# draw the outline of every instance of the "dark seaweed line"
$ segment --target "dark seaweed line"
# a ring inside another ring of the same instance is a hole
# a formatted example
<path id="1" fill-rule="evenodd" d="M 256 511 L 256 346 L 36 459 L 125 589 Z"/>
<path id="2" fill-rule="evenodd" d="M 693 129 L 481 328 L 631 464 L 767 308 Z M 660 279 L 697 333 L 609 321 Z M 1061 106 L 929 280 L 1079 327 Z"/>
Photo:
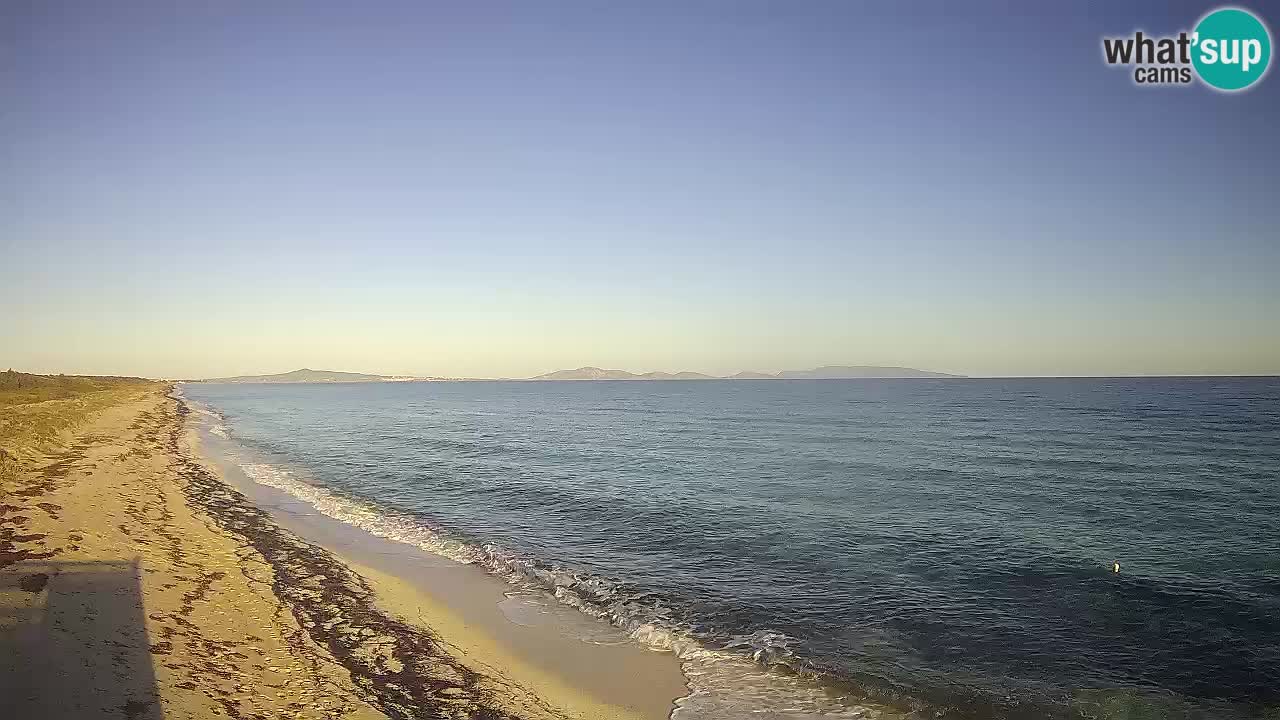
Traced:
<path id="1" fill-rule="evenodd" d="M 261 554 L 274 570 L 273 591 L 289 608 L 314 642 L 325 649 L 348 671 L 369 702 L 392 718 L 464 718 L 480 720 L 518 719 L 496 705 L 495 690 L 506 689 L 501 682 L 470 669 L 448 654 L 442 641 L 427 630 L 387 615 L 375 606 L 374 593 L 363 578 L 353 572 L 327 550 L 308 543 L 276 524 L 267 514 L 183 451 L 181 441 L 185 420 L 191 411 L 181 400 L 173 399 L 174 410 L 167 444 L 189 501 L 207 514 L 222 528 Z"/>

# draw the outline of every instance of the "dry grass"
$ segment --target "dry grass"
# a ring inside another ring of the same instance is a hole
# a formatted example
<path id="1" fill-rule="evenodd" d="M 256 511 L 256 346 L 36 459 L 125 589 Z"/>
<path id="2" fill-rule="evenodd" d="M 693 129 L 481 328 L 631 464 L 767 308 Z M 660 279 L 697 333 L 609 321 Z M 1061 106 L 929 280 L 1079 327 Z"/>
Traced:
<path id="1" fill-rule="evenodd" d="M 0 485 L 13 479 L 21 469 L 48 450 L 60 444 L 65 434 L 81 424 L 96 412 L 159 387 L 158 383 L 138 378 L 62 376 L 43 376 L 10 371 L 0 373 Z"/>

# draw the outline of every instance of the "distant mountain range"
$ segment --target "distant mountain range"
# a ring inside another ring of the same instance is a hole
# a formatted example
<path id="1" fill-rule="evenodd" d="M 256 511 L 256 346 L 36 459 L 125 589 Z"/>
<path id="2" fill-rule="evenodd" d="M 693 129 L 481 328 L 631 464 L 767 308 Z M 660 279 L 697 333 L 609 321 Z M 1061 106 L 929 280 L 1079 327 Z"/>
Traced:
<path id="1" fill-rule="evenodd" d="M 583 367 L 576 369 L 555 371 L 529 378 L 531 380 L 678 380 L 717 379 L 713 376 L 695 372 L 681 372 L 677 373 L 653 372 L 638 374 L 620 370 L 610 370 L 593 367 Z"/>
<path id="2" fill-rule="evenodd" d="M 347 382 L 384 382 L 435 379 L 404 376 L 387 376 L 324 370 L 298 369 L 294 371 L 276 374 L 240 376 L 199 380 L 193 382 L 224 383 L 322 383 Z"/>
<path id="3" fill-rule="evenodd" d="M 783 371 L 775 374 L 746 371 L 723 377 L 688 371 L 633 373 L 623 370 L 588 367 L 555 371 L 526 379 L 534 381 L 645 380 L 756 380 L 811 379 L 894 378 L 952 378 L 964 376 L 899 367 L 867 366 L 825 366 L 808 370 Z M 189 381 L 208 383 L 353 383 L 456 380 L 461 378 L 403 376 L 389 376 L 325 370 L 301 369 L 285 373 L 217 378 Z"/>
<path id="4" fill-rule="evenodd" d="M 962 375 L 920 370 L 912 368 L 889 366 L 824 366 L 809 370 L 782 371 L 776 374 L 779 379 L 842 379 L 865 378 L 955 378 L 966 377 Z"/>
<path id="5" fill-rule="evenodd" d="M 695 372 L 679 372 L 675 373 L 653 372 L 639 374 L 626 371 L 587 367 L 569 370 L 560 370 L 529 378 L 538 381 L 575 380 L 684 380 L 711 379 L 742 380 L 816 379 L 891 378 L 957 378 L 966 376 L 899 367 L 873 366 L 825 366 L 807 370 L 788 370 L 773 374 L 749 371 L 744 371 L 723 378 Z"/>

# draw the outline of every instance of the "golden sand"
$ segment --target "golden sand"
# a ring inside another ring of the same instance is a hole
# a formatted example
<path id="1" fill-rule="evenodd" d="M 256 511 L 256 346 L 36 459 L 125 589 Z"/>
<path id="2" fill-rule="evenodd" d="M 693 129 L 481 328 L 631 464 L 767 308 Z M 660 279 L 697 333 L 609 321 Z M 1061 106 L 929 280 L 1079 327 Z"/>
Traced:
<path id="1" fill-rule="evenodd" d="M 555 651 L 532 662 L 533 652 L 502 642 L 500 625 L 477 623 L 395 576 L 348 563 L 281 528 L 197 459 L 183 424 L 185 409 L 158 385 L 129 394 L 65 436 L 60 445 L 0 484 L 0 714 L 5 717 L 246 718 L 376 718 L 380 717 L 646 719 L 665 717 L 680 686 L 674 660 L 634 661 L 602 649 L 598 666 L 618 662 L 616 694 L 605 681 L 589 693 L 569 682 L 583 668 L 559 668 Z"/>

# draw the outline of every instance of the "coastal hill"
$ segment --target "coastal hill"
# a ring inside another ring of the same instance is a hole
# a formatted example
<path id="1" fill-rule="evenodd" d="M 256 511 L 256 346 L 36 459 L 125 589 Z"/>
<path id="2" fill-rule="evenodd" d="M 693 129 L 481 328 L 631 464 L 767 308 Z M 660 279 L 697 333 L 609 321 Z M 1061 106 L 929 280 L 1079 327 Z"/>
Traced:
<path id="1" fill-rule="evenodd" d="M 827 366 L 806 370 L 788 370 L 773 374 L 745 371 L 724 377 L 719 377 L 693 372 L 679 372 L 675 373 L 653 372 L 639 374 L 621 370 L 614 370 L 588 366 L 570 370 L 560 370 L 529 378 L 536 381 L 577 380 L 682 380 L 705 379 L 747 380 L 883 378 L 957 378 L 965 376 L 900 367 L 870 366 Z"/>
<path id="2" fill-rule="evenodd" d="M 629 371 L 588 366 L 575 369 L 558 370 L 526 379 L 536 381 L 630 380 L 637 381 L 682 380 L 756 380 L 886 378 L 955 378 L 964 376 L 899 367 L 867 366 L 827 366 L 806 370 L 790 370 L 772 374 L 763 372 L 745 371 L 723 377 L 690 371 L 633 373 Z M 285 373 L 214 378 L 188 381 L 203 383 L 331 383 L 460 380 L 469 378 L 391 376 L 322 370 L 300 369 Z"/>
<path id="3" fill-rule="evenodd" d="M 322 383 L 345 382 L 380 382 L 425 379 L 400 376 L 387 376 L 335 371 L 303 369 L 277 374 L 242 376 L 197 380 L 192 382 L 219 383 Z"/>
<path id="4" fill-rule="evenodd" d="M 700 373 L 690 372 L 669 373 L 665 372 L 651 372 L 639 374 L 621 370 L 608 370 L 595 367 L 583 367 L 577 369 L 556 371 L 533 377 L 531 380 L 675 380 L 698 379 L 717 379 L 712 376 Z"/>
<path id="5" fill-rule="evenodd" d="M 739 380 L 753 380 L 774 379 L 778 379 L 778 375 L 752 371 L 742 371 L 726 377 L 726 379 Z"/>
<path id="6" fill-rule="evenodd" d="M 920 370 L 912 368 L 885 366 L 825 366 L 809 370 L 780 371 L 776 376 L 781 379 L 839 379 L 862 378 L 952 378 L 965 377 L 960 375 Z"/>

